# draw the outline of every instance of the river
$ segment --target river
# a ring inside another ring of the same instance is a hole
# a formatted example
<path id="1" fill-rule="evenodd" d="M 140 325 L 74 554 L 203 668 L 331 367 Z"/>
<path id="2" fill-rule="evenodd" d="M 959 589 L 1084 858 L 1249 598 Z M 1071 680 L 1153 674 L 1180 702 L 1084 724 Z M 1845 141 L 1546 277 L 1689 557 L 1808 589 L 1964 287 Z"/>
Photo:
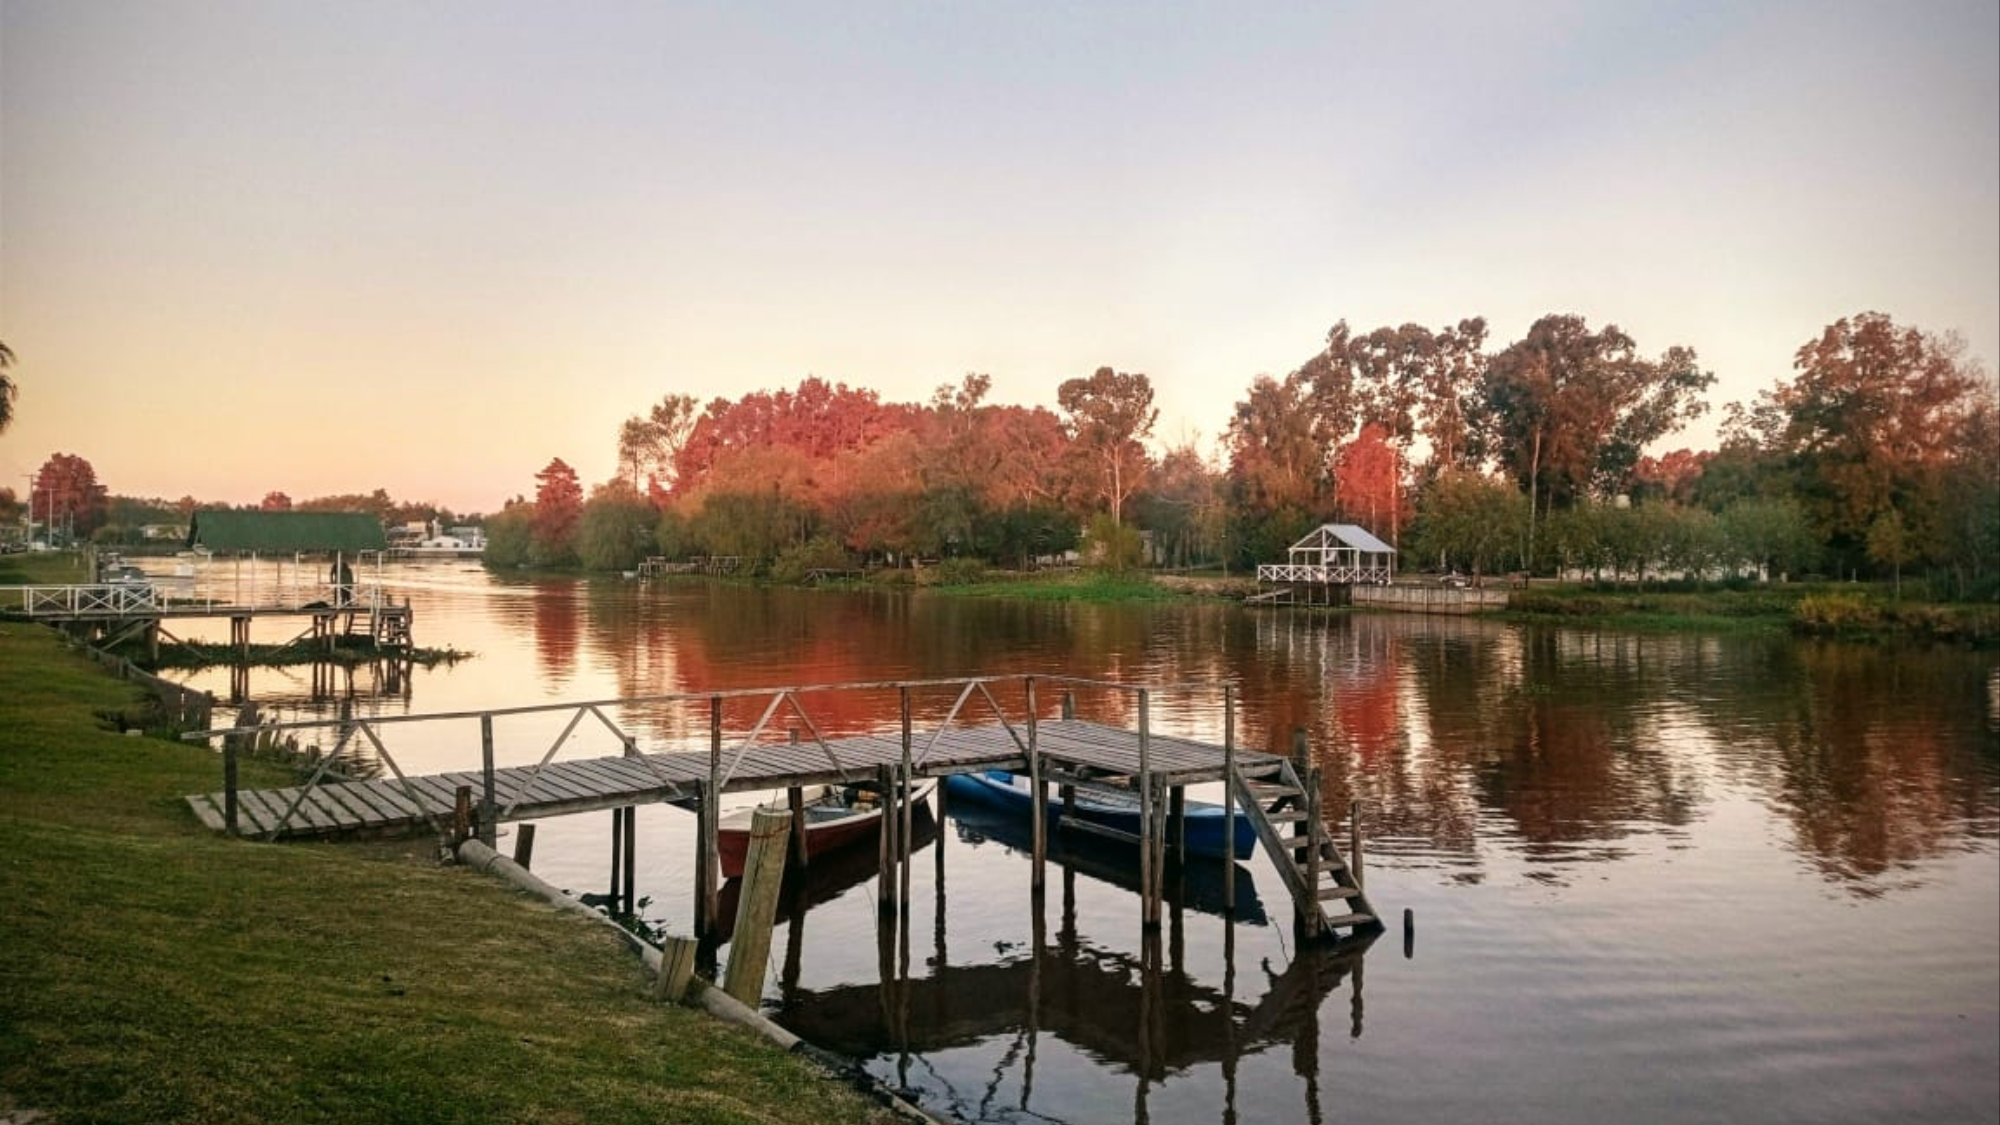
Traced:
<path id="1" fill-rule="evenodd" d="M 1224 682 L 1236 688 L 1240 744 L 1283 753 L 1302 727 L 1323 770 L 1328 809 L 1361 808 L 1370 896 L 1391 929 L 1360 953 L 1300 948 L 1269 861 L 1247 862 L 1234 921 L 1219 909 L 1218 871 L 1191 869 L 1162 933 L 1148 941 L 1125 857 L 1086 846 L 1054 868 L 1044 911 L 1032 910 L 1024 841 L 1012 828 L 953 806 L 918 854 L 904 923 L 880 924 L 871 864 L 825 865 L 779 926 L 763 1005 L 770 1015 L 946 1113 L 980 1123 L 1481 1122 L 1995 1122 L 2000 1105 L 2000 656 L 1940 648 L 1892 648 L 1745 636 L 1639 634 L 1391 614 L 1334 615 L 1192 603 L 1096 605 L 665 583 L 499 579 L 468 563 L 391 565 L 378 576 L 414 607 L 416 643 L 475 655 L 406 676 L 258 668 L 248 689 L 268 715 L 421 714 L 707 690 L 1032 672 L 1197 687 L 1157 698 L 1153 728 L 1218 740 Z M 693 816 L 667 806 L 638 812 L 641 914 L 670 931 L 690 932 Z M 600 812 L 538 824 L 535 870 L 575 892 L 607 889 L 611 816 Z M 463 722 L 398 726 L 386 743 L 403 770 L 477 768 L 478 732 Z M 618 712 L 644 745 L 700 745 L 705 718 L 691 709 L 651 704 Z M 503 726 L 501 763 L 536 761 L 562 732 L 557 715 Z M 839 734 L 894 722 L 893 710 L 860 706 L 814 719 Z M 614 735 L 585 725 L 556 750 L 563 757 L 617 753 Z M 226 696 L 231 677 L 219 669 L 186 677 Z"/>

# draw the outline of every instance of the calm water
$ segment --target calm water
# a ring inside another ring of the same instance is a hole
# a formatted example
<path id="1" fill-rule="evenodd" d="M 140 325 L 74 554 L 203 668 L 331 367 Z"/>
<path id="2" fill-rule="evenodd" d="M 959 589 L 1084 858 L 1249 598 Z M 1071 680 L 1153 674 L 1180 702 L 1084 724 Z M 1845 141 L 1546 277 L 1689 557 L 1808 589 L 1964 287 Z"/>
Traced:
<path id="1" fill-rule="evenodd" d="M 950 1113 L 975 1122 L 1993 1122 L 2000 1116 L 2000 679 L 1994 655 L 1751 639 L 1611 634 L 1393 615 L 1322 618 L 1219 606 L 1079 606 L 606 582 L 498 583 L 471 565 L 429 564 L 386 573 L 415 606 L 417 641 L 478 654 L 396 683 L 374 672 L 256 671 L 250 693 L 291 715 L 423 713 L 712 689 L 1034 671 L 1133 681 L 1236 685 L 1242 743 L 1282 752 L 1303 726 L 1325 771 L 1329 809 L 1364 802 L 1370 897 L 1393 920 L 1413 910 L 1416 936 L 1407 947 L 1397 925 L 1359 956 L 1300 949 L 1268 861 L 1246 863 L 1237 922 L 1221 915 L 1219 870 L 1192 868 L 1164 933 L 1147 942 L 1125 855 L 1090 848 L 1052 869 L 1045 911 L 1031 910 L 1025 843 L 1014 828 L 953 807 L 917 856 L 906 922 L 879 925 L 871 852 L 846 869 L 824 864 L 780 925 L 765 1002 L 774 1017 Z M 677 932 L 689 932 L 693 817 L 668 807 L 639 812 L 644 913 Z M 573 891 L 606 889 L 610 816 L 597 814 L 542 822 L 534 866 Z M 477 727 L 462 723 L 383 728 L 404 770 L 476 767 Z M 1220 740 L 1219 689 L 1158 698 L 1154 728 Z M 617 712 L 645 744 L 702 740 L 699 709 L 649 705 Z M 555 743 L 566 717 L 503 720 L 497 728 L 502 762 L 534 762 Z M 889 702 L 859 700 L 813 716 L 830 734 L 888 722 Z M 613 736 L 588 722 L 556 750 L 561 757 L 616 753 Z M 195 678 L 226 694 L 227 673 Z"/>

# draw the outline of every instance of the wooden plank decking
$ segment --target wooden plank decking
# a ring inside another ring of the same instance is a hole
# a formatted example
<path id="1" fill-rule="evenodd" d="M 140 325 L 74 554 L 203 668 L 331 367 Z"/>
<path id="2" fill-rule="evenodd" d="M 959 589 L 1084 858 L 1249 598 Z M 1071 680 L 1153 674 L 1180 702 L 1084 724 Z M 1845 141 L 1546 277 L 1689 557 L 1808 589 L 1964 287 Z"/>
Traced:
<path id="1" fill-rule="evenodd" d="M 362 781 L 323 781 L 308 792 L 300 787 L 238 792 L 241 827 L 248 834 L 280 838 L 403 834 L 450 822 L 458 786 L 471 786 L 476 801 L 484 789 L 481 773 L 471 771 Z M 499 821 L 524 820 L 687 798 L 709 777 L 710 753 L 703 750 L 568 760 L 495 769 L 494 782 Z M 723 750 L 723 762 L 736 762 L 723 787 L 724 793 L 874 779 L 878 767 L 901 765 L 903 750 L 899 737 L 877 734 L 799 743 L 761 743 Z M 1083 777 L 1126 777 L 1140 772 L 1140 744 L 1135 731 L 1072 718 L 1038 723 L 1035 744 L 1044 764 Z M 911 751 L 917 776 L 935 777 L 990 768 L 1026 770 L 1025 728 L 1017 722 L 1012 733 L 1000 725 L 964 725 L 914 738 Z M 1224 747 L 1155 733 L 1147 739 L 1147 766 L 1165 784 L 1179 785 L 1224 780 Z M 185 798 L 199 819 L 212 830 L 225 831 L 225 794 L 219 790 Z M 1267 776 L 1283 767 L 1282 757 L 1238 750 L 1237 769 L 1247 777 Z"/>

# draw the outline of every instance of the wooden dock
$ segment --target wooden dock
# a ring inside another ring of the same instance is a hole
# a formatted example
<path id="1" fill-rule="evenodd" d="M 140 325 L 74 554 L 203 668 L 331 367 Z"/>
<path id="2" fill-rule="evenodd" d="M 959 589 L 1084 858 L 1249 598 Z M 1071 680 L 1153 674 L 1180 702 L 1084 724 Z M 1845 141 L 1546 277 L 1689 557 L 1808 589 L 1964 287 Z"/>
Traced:
<path id="1" fill-rule="evenodd" d="M 356 588 L 326 585 L 323 597 L 240 604 L 213 597 L 175 597 L 168 591 L 165 579 L 158 585 L 140 582 L 0 586 L 0 618 L 37 621 L 66 629 L 89 643 L 108 647 L 141 635 L 156 657 L 162 642 L 189 645 L 165 629 L 168 621 L 226 619 L 230 625 L 229 647 L 247 658 L 252 621 L 271 618 L 304 619 L 307 627 L 287 643 L 330 652 L 343 641 L 366 641 L 378 649 L 401 650 L 411 647 L 413 612 L 407 600 L 397 605 L 380 586 Z"/>
<path id="2" fill-rule="evenodd" d="M 387 835 L 431 831 L 442 837 L 464 833 L 468 817 L 490 845 L 497 823 L 613 809 L 615 851 L 622 853 L 627 893 L 636 833 L 633 806 L 672 801 L 699 814 L 697 880 L 703 925 L 714 924 L 719 803 L 706 796 L 841 783 L 874 786 L 902 808 L 883 822 L 884 906 L 897 904 L 891 852 L 908 846 L 909 805 L 894 798 L 921 780 L 993 768 L 1025 775 L 1039 794 L 1055 786 L 1066 804 L 1078 790 L 1118 791 L 1138 799 L 1142 830 L 1124 839 L 1136 846 L 1147 926 L 1156 926 L 1169 845 L 1177 846 L 1187 785 L 1224 782 L 1226 806 L 1249 819 L 1294 899 L 1304 931 L 1332 937 L 1335 928 L 1380 929 L 1361 886 L 1360 872 L 1335 845 L 1319 806 L 1318 774 L 1297 743 L 1294 758 L 1235 749 L 1233 694 L 1226 689 L 1222 743 L 1150 733 L 1150 688 L 1033 676 L 765 689 L 448 714 L 283 724 L 204 732 L 188 737 L 224 740 L 224 788 L 186 798 L 198 819 L 216 831 L 256 834 L 266 839 Z M 234 784 L 236 747 L 252 738 L 312 727 L 339 730 L 339 741 L 303 786 L 243 791 Z M 482 768 L 414 776 L 400 769 L 380 732 L 399 723 L 475 719 L 481 724 Z M 616 707 L 642 703 L 707 704 L 711 734 L 704 749 L 645 751 L 606 714 Z M 808 705 L 824 692 L 893 691 L 900 695 L 900 731 L 821 737 Z M 536 765 L 495 767 L 495 719 L 564 710 L 571 712 L 568 725 Z M 1071 688 L 1080 686 L 1136 696 L 1136 728 L 1076 717 Z M 595 717 L 624 748 L 617 755 L 556 760 L 554 754 L 585 719 Z M 385 774 L 370 780 L 338 780 L 326 767 L 361 738 L 371 744 Z M 958 693 L 948 713 L 917 730 L 911 692 L 944 688 Z M 724 730 L 724 701 L 763 702 L 762 716 L 747 733 Z M 1033 888 L 1044 886 L 1047 819 L 1033 817 Z M 1061 688 L 1060 718 L 1042 718 L 1036 702 L 1036 686 Z M 992 691 L 1001 682 L 1021 685 L 1025 702 L 1010 715 Z M 772 722 L 785 708 L 804 725 L 781 734 Z M 988 721 L 972 722 L 967 706 L 991 709 Z"/>

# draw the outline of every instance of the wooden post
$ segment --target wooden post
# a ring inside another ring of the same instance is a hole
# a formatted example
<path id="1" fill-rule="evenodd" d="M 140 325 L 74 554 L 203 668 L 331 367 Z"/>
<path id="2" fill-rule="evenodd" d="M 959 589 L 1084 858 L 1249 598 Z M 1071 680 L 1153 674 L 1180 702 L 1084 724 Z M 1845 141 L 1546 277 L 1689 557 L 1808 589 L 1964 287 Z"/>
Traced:
<path id="1" fill-rule="evenodd" d="M 1061 719 L 1066 720 L 1072 720 L 1076 717 L 1074 693 L 1072 689 L 1064 689 L 1061 699 Z"/>
<path id="2" fill-rule="evenodd" d="M 239 788 L 238 737 L 231 735 L 224 737 L 223 753 L 224 775 L 225 823 L 227 835 L 239 836 Z"/>
<path id="3" fill-rule="evenodd" d="M 715 853 L 716 842 L 708 833 L 708 808 L 712 802 L 706 783 L 698 781 L 691 783 L 697 798 L 697 814 L 694 916 L 693 920 L 696 937 L 705 941 L 714 933 L 715 916 L 707 908 L 716 898 L 711 892 L 711 881 L 719 863 Z"/>
<path id="4" fill-rule="evenodd" d="M 622 885 L 625 898 L 625 909 L 629 914 L 637 914 L 636 878 L 636 853 L 637 849 L 636 828 L 636 806 L 627 806 L 621 810 L 625 840 L 624 849 L 624 861 Z"/>
<path id="5" fill-rule="evenodd" d="M 625 838 L 622 807 L 612 809 L 610 872 L 609 881 L 610 909 L 613 914 L 619 911 L 626 896 L 621 877 L 625 866 L 623 860 Z"/>
<path id="6" fill-rule="evenodd" d="M 1170 791 L 1168 810 L 1168 831 L 1167 838 L 1171 840 L 1176 862 L 1186 864 L 1186 795 L 1185 786 L 1173 786 Z"/>
<path id="7" fill-rule="evenodd" d="M 518 827 L 512 860 L 524 869 L 530 869 L 534 846 L 536 830 L 535 823 L 525 823 Z"/>
<path id="8" fill-rule="evenodd" d="M 1224 801 L 1225 819 L 1230 835 L 1230 843 L 1223 861 L 1225 917 L 1233 917 L 1235 910 L 1235 885 L 1236 863 L 1233 857 L 1235 828 L 1236 782 L 1234 713 L 1234 686 L 1224 686 Z"/>
<path id="9" fill-rule="evenodd" d="M 803 791 L 798 785 L 787 788 L 787 798 L 791 821 L 792 858 L 801 872 L 807 868 L 810 858 L 806 830 Z M 790 731 L 790 742 L 796 748 L 801 742 L 799 730 L 794 726 Z"/>
<path id="10" fill-rule="evenodd" d="M 701 835 L 705 850 L 702 854 L 702 898 L 698 914 L 703 921 L 702 937 L 714 931 L 719 920 L 720 870 L 719 839 L 722 745 L 722 720 L 723 700 L 719 694 L 710 697 L 710 755 L 708 784 L 703 795 Z"/>
<path id="11" fill-rule="evenodd" d="M 1158 812 L 1155 806 L 1150 760 L 1150 692 L 1142 687 L 1138 692 L 1138 746 L 1141 855 L 1142 925 L 1147 930 L 1155 928 L 1160 924 L 1158 894 L 1160 883 L 1155 856 L 1155 838 L 1161 828 L 1157 822 Z"/>
<path id="12" fill-rule="evenodd" d="M 482 798 L 479 825 L 479 836 L 482 842 L 490 847 L 495 846 L 497 809 L 495 786 L 495 754 L 493 734 L 492 715 L 487 713 L 480 716 L 482 758 Z"/>
<path id="13" fill-rule="evenodd" d="M 471 788 L 468 784 L 456 787 L 455 797 L 452 843 L 454 848 L 465 841 L 472 833 L 473 822 Z"/>
<path id="14" fill-rule="evenodd" d="M 688 938 L 666 937 L 663 942 L 661 967 L 655 982 L 655 998 L 677 1003 L 683 1001 L 694 973 L 699 942 Z"/>
<path id="15" fill-rule="evenodd" d="M 1357 888 L 1364 888 L 1364 874 L 1363 839 L 1360 821 L 1362 802 L 1357 799 L 1350 802 L 1349 827 L 1350 831 L 1350 849 L 1348 859 L 1351 875 Z"/>
<path id="16" fill-rule="evenodd" d="M 892 804 L 894 792 L 894 769 L 887 763 L 877 767 L 877 782 L 881 807 L 878 840 L 878 904 L 880 912 L 885 914 L 897 910 L 898 886 L 895 869 L 895 827 Z"/>
<path id="17" fill-rule="evenodd" d="M 1027 761 L 1029 773 L 1031 801 L 1031 894 L 1038 899 L 1044 894 L 1047 844 L 1046 787 L 1043 777 L 1043 764 L 1039 751 L 1036 718 L 1036 695 L 1034 678 L 1030 677 L 1026 684 L 1028 723 Z"/>
<path id="18" fill-rule="evenodd" d="M 754 1008 L 759 1001 L 767 969 L 775 911 L 783 877 L 791 820 L 788 812 L 759 808 L 754 813 L 743 882 L 723 990 L 738 1000 Z"/>

